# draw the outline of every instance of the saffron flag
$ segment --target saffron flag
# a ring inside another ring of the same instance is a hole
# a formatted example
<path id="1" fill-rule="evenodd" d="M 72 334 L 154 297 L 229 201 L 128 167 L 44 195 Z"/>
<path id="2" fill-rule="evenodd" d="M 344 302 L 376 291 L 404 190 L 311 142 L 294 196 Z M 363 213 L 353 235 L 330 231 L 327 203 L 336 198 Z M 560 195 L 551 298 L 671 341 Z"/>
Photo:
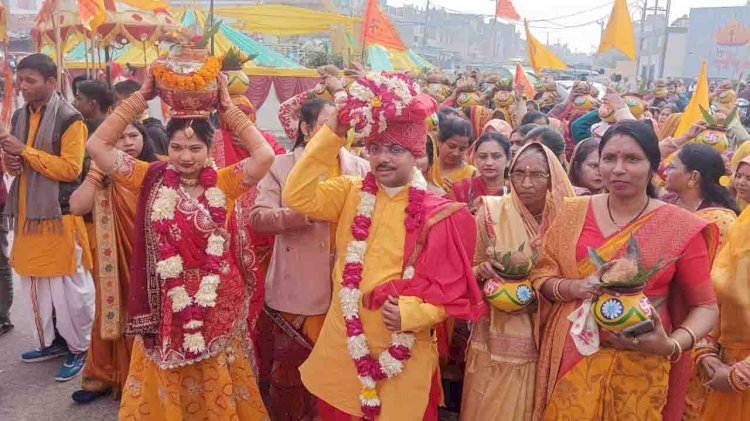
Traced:
<path id="1" fill-rule="evenodd" d="M 527 49 L 531 66 L 536 74 L 539 75 L 542 69 L 564 69 L 568 67 L 564 62 L 548 49 L 531 34 L 529 30 L 528 22 L 525 21 L 525 30 L 527 41 Z"/>
<path id="2" fill-rule="evenodd" d="M 697 86 L 687 106 L 680 119 L 680 122 L 673 136 L 677 137 L 685 133 L 689 130 L 690 126 L 697 122 L 703 118 L 700 108 L 709 109 L 710 102 L 709 99 L 709 85 L 707 77 L 707 63 L 703 60 L 699 73 Z"/>
<path id="3" fill-rule="evenodd" d="M 524 96 L 528 99 L 533 99 L 535 96 L 535 92 L 534 88 L 532 84 L 527 77 L 522 67 L 520 62 L 517 62 L 516 65 L 514 81 L 514 85 L 521 85 L 524 87 L 523 90 Z"/>
<path id="4" fill-rule="evenodd" d="M 145 10 L 162 10 L 166 11 L 170 5 L 169 0 L 164 1 L 156 0 L 117 0 L 122 3 L 133 7 L 138 9 Z"/>
<path id="5" fill-rule="evenodd" d="M 601 53 L 611 49 L 616 49 L 622 52 L 632 60 L 636 59 L 634 33 L 631 19 L 626 0 L 615 0 L 612 11 L 605 30 L 597 53 Z"/>
<path id="6" fill-rule="evenodd" d="M 78 3 L 79 13 L 83 26 L 90 31 L 95 31 L 106 19 L 106 9 L 104 0 L 79 0 Z"/>
<path id="7" fill-rule="evenodd" d="M 384 47 L 400 51 L 408 50 L 401 40 L 396 30 L 388 18 L 380 8 L 376 0 L 367 0 L 366 8 L 362 24 L 362 37 L 366 47 L 375 43 Z"/>
<path id="8" fill-rule="evenodd" d="M 519 20 L 520 18 L 511 1 L 512 0 L 496 0 L 496 9 L 495 16 L 512 20 Z"/>
<path id="9" fill-rule="evenodd" d="M 8 18 L 7 9 L 0 3 L 0 43 L 5 44 L 8 42 L 8 38 L 7 27 Z"/>

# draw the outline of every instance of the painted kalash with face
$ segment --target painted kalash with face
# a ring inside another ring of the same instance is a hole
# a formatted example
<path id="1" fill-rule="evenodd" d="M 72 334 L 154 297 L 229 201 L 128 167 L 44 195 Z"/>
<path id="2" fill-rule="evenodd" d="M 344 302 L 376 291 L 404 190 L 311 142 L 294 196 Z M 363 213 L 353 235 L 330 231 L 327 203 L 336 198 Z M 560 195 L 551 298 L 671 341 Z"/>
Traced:
<path id="1" fill-rule="evenodd" d="M 467 109 L 472 106 L 484 104 L 484 96 L 476 82 L 472 79 L 468 79 L 461 82 L 459 82 L 455 90 L 456 105 L 463 109 Z"/>
<path id="2" fill-rule="evenodd" d="M 732 109 L 736 106 L 737 96 L 735 89 L 734 91 L 733 83 L 729 80 L 721 81 L 710 95 L 711 103 L 718 107 L 728 109 Z"/>

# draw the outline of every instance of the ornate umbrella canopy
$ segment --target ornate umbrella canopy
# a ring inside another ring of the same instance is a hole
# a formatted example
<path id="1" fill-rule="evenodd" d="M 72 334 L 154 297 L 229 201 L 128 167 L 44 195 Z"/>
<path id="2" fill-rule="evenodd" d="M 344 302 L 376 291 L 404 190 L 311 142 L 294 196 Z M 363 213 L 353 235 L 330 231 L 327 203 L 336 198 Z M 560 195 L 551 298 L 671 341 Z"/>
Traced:
<path id="1" fill-rule="evenodd" d="M 106 19 L 96 28 L 95 35 L 101 45 L 108 45 L 112 43 L 122 44 L 147 42 L 152 44 L 161 37 L 163 33 L 178 24 L 166 9 L 148 9 L 146 2 L 104 0 Z M 85 27 L 80 17 L 78 1 L 70 0 L 45 0 L 43 4 L 32 32 L 32 36 L 38 49 L 46 44 L 55 42 L 56 22 L 60 30 L 60 39 L 65 40 L 73 34 L 90 33 Z M 132 4 L 143 4 L 144 8 L 136 7 Z"/>

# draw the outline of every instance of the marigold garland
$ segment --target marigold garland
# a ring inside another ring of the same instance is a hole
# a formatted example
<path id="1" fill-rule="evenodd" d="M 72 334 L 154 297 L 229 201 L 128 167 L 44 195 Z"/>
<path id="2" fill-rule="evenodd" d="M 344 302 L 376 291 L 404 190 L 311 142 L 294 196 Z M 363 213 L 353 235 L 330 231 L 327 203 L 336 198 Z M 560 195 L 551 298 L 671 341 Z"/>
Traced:
<path id="1" fill-rule="evenodd" d="M 159 85 L 170 89 L 191 90 L 196 90 L 200 91 L 204 89 L 206 85 L 216 79 L 221 69 L 221 58 L 214 56 L 209 56 L 203 66 L 193 72 L 186 74 L 177 73 L 172 70 L 163 62 L 159 62 L 154 65 L 153 72 L 155 79 Z"/>

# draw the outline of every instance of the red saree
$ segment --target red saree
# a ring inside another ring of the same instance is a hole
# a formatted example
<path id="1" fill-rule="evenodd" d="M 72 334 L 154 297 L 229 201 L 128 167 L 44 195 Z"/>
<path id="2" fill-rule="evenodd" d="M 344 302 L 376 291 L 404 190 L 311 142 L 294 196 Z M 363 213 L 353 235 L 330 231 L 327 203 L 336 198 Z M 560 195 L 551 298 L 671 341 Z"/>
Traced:
<path id="1" fill-rule="evenodd" d="M 580 417 L 597 416 L 607 419 L 622 417 L 651 417 L 662 412 L 665 420 L 681 419 L 690 368 L 690 358 L 686 355 L 669 369 L 660 357 L 632 352 L 603 348 L 590 357 L 580 356 L 568 333 L 570 325 L 567 317 L 581 302 L 552 303 L 541 299 L 542 332 L 535 418 L 569 416 L 570 411 Z M 681 323 L 690 307 L 714 303 L 716 299 L 710 281 L 710 266 L 719 240 L 716 227 L 686 211 L 670 205 L 664 206 L 642 217 L 610 238 L 604 238 L 589 211 L 590 198 L 576 198 L 566 202 L 563 212 L 551 227 L 545 239 L 542 255 L 534 274 L 535 287 L 539 288 L 550 277 L 580 279 L 593 271 L 593 266 L 584 255 L 587 246 L 594 246 L 607 259 L 620 256 L 631 234 L 640 244 L 642 264 L 652 266 L 661 258 L 680 256 L 678 260 L 650 279 L 645 290 L 646 295 L 653 297 L 667 297 L 667 307 L 661 310 L 667 332 Z M 614 399 L 638 390 L 649 390 L 653 393 L 639 402 Z M 617 370 L 628 377 L 615 381 L 611 370 Z M 562 405 L 563 401 L 570 403 L 572 392 L 579 397 L 574 405 Z M 605 375 L 600 381 L 592 381 L 589 376 Z"/>

